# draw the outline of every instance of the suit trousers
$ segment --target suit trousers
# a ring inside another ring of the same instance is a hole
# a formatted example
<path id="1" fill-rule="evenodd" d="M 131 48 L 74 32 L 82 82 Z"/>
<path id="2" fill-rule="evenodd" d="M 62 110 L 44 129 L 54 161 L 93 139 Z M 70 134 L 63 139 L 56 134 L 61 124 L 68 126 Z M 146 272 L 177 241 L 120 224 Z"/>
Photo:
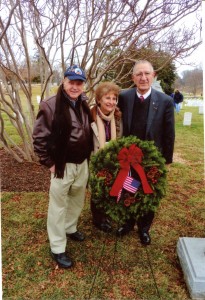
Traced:
<path id="1" fill-rule="evenodd" d="M 105 213 L 103 208 L 97 208 L 96 203 L 93 202 L 91 198 L 90 206 L 92 214 L 92 218 L 93 224 L 97 224 L 100 225 L 100 224 L 105 222 L 108 217 Z"/>
<path id="2" fill-rule="evenodd" d="M 125 224 L 125 225 L 131 229 L 134 228 L 135 223 L 137 223 L 139 233 L 148 232 L 151 226 L 155 215 L 153 211 L 148 211 L 145 215 L 141 216 L 137 219 L 137 221 L 133 218 L 128 219 Z"/>
<path id="3" fill-rule="evenodd" d="M 86 158 L 81 164 L 67 163 L 65 168 L 64 175 L 63 179 L 54 178 L 54 174 L 51 174 L 51 180 L 49 194 L 48 219 L 47 217 L 47 228 L 51 251 L 56 254 L 65 252 L 66 244 L 67 240 L 66 233 L 70 234 L 77 231 L 77 225 L 78 219 L 82 210 L 84 206 L 85 195 L 88 178 L 88 162 Z"/>

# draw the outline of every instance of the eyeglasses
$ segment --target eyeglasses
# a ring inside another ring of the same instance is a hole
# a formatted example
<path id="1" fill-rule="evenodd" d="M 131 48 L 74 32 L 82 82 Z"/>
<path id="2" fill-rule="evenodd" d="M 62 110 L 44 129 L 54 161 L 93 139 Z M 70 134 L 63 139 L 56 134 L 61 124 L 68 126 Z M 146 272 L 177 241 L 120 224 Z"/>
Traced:
<path id="1" fill-rule="evenodd" d="M 146 72 L 142 73 L 138 73 L 132 74 L 136 77 L 139 78 L 144 77 L 142 76 L 148 77 L 152 75 L 152 72 Z"/>

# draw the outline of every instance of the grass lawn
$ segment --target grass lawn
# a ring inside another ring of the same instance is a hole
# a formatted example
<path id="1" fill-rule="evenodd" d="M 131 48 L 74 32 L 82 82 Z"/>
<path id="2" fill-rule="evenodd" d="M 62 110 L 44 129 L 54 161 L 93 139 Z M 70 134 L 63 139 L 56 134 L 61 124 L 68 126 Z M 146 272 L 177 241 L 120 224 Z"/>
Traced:
<path id="1" fill-rule="evenodd" d="M 51 258 L 49 252 L 49 246 L 46 228 L 46 220 L 48 197 L 47 193 L 2 193 L 2 254 L 3 300 L 35 300 L 39 299 L 46 300 L 68 300 L 72 299 L 79 300 L 102 300 L 107 299 L 118 300 L 122 299 L 139 300 L 190 300 L 189 295 L 178 258 L 176 252 L 176 248 L 179 237 L 205 237 L 205 231 L 204 227 L 205 219 L 204 156 L 203 125 L 203 115 L 198 115 L 198 108 L 186 107 L 176 116 L 176 138 L 174 162 L 169 168 L 167 193 L 166 197 L 162 200 L 151 229 L 152 244 L 144 248 L 140 243 L 136 230 L 121 239 L 115 237 L 116 224 L 113 224 L 115 230 L 109 234 L 101 233 L 92 226 L 88 194 L 83 212 L 80 218 L 79 229 L 86 233 L 86 241 L 79 243 L 69 240 L 67 244 L 68 252 L 75 262 L 75 266 L 69 270 L 59 269 Z M 183 126 L 183 115 L 184 111 L 189 111 L 193 112 L 192 126 Z"/>

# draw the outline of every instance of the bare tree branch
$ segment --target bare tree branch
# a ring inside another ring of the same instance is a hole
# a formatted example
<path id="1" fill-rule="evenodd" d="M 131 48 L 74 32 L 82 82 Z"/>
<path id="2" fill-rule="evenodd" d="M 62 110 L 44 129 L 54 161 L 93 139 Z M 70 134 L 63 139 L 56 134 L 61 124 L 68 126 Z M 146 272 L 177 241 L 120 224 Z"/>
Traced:
<path id="1" fill-rule="evenodd" d="M 41 99 L 50 95 L 50 89 L 55 73 L 62 79 L 66 66 L 75 63 L 80 65 L 86 70 L 87 78 L 86 91 L 92 101 L 95 87 L 100 81 L 104 79 L 117 67 L 118 71 L 113 80 L 119 83 L 124 80 L 123 69 L 128 64 L 135 61 L 136 53 L 142 53 L 140 49 L 148 49 L 152 46 L 156 51 L 168 53 L 158 70 L 162 69 L 171 61 L 182 61 L 194 51 L 201 44 L 201 0 L 107 0 L 103 1 L 93 0 L 60 0 L 44 1 L 34 0 L 30 1 L 18 0 L 14 4 L 14 0 L 2 0 L 1 6 L 5 13 L 0 17 L 0 79 L 7 94 L 0 92 L 0 99 L 2 118 L 5 116 L 21 137 L 24 155 L 29 161 L 35 158 L 32 148 L 32 129 L 35 117 L 33 98 L 32 81 L 34 77 L 40 77 L 41 91 Z M 191 27 L 187 23 L 183 23 L 189 15 L 193 16 L 198 13 L 195 24 Z M 1 135 L 7 148 L 6 142 L 14 146 L 8 136 Z M 153 57 L 141 54 L 143 59 L 148 59 Z M 130 75 L 133 70 L 129 70 Z"/>
<path id="2" fill-rule="evenodd" d="M 14 11 L 19 4 L 19 1 L 17 0 L 16 4 L 14 4 L 14 5 L 10 10 L 10 12 L 8 18 L 7 24 L 5 25 L 3 30 L 0 36 L 0 44 L 10 24 L 12 16 L 14 12 Z M 1 23 L 3 23 L 1 19 L 1 18 L 0 16 Z"/>

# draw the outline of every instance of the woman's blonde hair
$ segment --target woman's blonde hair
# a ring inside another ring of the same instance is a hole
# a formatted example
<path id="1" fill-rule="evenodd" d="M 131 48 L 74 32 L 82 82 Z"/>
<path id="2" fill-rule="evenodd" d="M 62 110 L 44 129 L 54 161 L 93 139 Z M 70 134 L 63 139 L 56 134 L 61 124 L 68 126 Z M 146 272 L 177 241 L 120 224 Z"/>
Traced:
<path id="1" fill-rule="evenodd" d="M 95 91 L 95 99 L 97 104 L 99 104 L 100 101 L 103 96 L 111 92 L 113 92 L 116 97 L 118 98 L 119 93 L 120 91 L 120 87 L 114 83 L 112 82 L 108 82 L 108 81 L 106 82 L 101 82 L 98 86 Z"/>

